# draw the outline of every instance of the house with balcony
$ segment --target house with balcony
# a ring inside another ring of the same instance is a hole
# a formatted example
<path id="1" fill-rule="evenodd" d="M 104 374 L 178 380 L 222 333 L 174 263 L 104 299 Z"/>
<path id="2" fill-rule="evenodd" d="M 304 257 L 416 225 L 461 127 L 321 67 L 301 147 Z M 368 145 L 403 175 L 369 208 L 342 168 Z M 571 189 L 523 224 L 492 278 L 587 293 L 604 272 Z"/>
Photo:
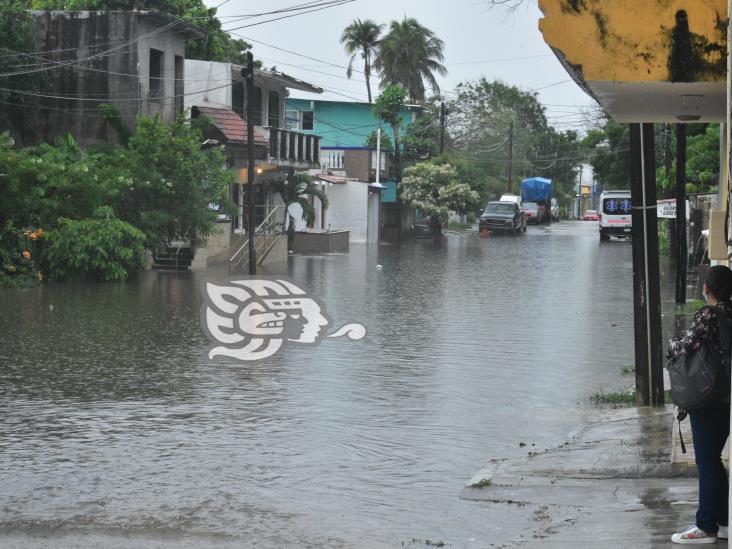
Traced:
<path id="1" fill-rule="evenodd" d="M 314 229 L 326 230 L 349 229 L 351 242 L 374 242 L 378 240 L 389 208 L 396 206 L 396 183 L 389 173 L 393 154 L 383 149 L 378 155 L 375 147 L 368 145 L 369 136 L 379 128 L 384 139 L 394 143 L 392 129 L 373 114 L 373 105 L 368 103 L 330 100 L 287 98 L 285 112 L 285 126 L 309 134 L 320 135 L 320 167 L 311 172 L 328 195 L 330 204 L 325 212 L 319 212 L 320 204 L 313 204 L 318 213 Z M 419 114 L 419 107 L 409 106 L 401 112 L 402 124 L 399 132 L 404 132 Z M 298 229 L 305 229 L 304 223 L 299 223 Z"/>
<path id="2" fill-rule="evenodd" d="M 318 87 L 275 70 L 255 69 L 254 103 L 255 107 L 251 115 L 247 117 L 245 85 L 241 75 L 242 66 L 229 63 L 194 60 L 185 60 L 185 96 L 184 107 L 190 110 L 192 119 L 203 119 L 207 142 L 224 145 L 229 167 L 237 173 L 238 183 L 231 187 L 231 198 L 239 208 L 232 220 L 222 219 L 217 236 L 213 240 L 217 245 L 205 252 L 207 264 L 229 260 L 246 239 L 246 191 L 248 183 L 247 124 L 254 124 L 255 170 L 255 225 L 264 230 L 263 224 L 275 226 L 285 220 L 279 197 L 266 193 L 262 184 L 267 178 L 284 176 L 290 172 L 317 169 L 320 165 L 320 139 L 317 134 L 285 128 L 285 100 L 291 89 L 317 94 L 323 91 Z M 286 259 L 287 249 L 277 241 L 278 247 L 275 251 L 263 250 L 258 260 L 270 255 Z M 199 267 L 204 262 L 199 254 Z"/>
<path id="3" fill-rule="evenodd" d="M 118 109 L 123 126 L 134 128 L 138 115 L 159 115 L 164 122 L 172 122 L 183 109 L 184 56 L 186 38 L 201 36 L 200 31 L 176 18 L 155 12 L 137 11 L 32 11 L 39 39 L 38 54 L 56 67 L 42 71 L 47 91 L 31 98 L 33 107 L 23 111 L 23 120 L 11 121 L 15 142 L 20 146 L 29 146 L 50 141 L 70 133 L 82 147 L 118 142 L 118 134 L 103 117 L 99 108 L 103 104 L 109 104 Z"/>

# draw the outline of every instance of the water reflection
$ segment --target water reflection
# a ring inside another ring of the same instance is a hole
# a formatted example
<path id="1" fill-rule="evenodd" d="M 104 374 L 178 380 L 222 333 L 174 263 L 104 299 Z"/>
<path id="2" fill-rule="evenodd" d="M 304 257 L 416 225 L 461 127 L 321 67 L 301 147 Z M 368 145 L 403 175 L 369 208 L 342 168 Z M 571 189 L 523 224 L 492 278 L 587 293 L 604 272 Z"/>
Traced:
<path id="1" fill-rule="evenodd" d="M 629 243 L 599 243 L 593 226 L 562 223 L 514 238 L 479 239 L 471 235 L 452 235 L 442 242 L 420 241 L 401 246 L 353 247 L 348 254 L 291 258 L 285 273 L 322 302 L 335 326 L 359 321 L 369 328 L 366 341 L 326 340 L 317 347 L 295 347 L 262 363 L 205 362 L 206 342 L 199 325 L 201 277 L 148 273 L 124 285 L 76 285 L 0 291 L 0 414 L 0 503 L 2 532 L 23 535 L 48 529 L 68 534 L 157 536 L 183 546 L 182 536 L 194 546 L 238 541 L 256 547 L 391 547 L 416 538 L 442 540 L 457 547 L 486 545 L 512 535 L 504 519 L 492 506 L 457 499 L 466 480 L 490 458 L 525 454 L 520 441 L 535 451 L 561 442 L 580 424 L 588 394 L 624 385 L 619 369 L 632 361 L 632 269 Z"/>

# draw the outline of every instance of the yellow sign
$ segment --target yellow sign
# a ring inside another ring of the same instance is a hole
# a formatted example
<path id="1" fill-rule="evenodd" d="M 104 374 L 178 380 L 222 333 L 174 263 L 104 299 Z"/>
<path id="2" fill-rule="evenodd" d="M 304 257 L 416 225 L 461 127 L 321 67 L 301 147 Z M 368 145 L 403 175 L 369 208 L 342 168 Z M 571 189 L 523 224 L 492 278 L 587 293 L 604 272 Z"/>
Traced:
<path id="1" fill-rule="evenodd" d="M 582 189 L 581 193 L 583 196 L 590 195 L 591 193 L 591 186 L 587 185 L 582 185 Z"/>

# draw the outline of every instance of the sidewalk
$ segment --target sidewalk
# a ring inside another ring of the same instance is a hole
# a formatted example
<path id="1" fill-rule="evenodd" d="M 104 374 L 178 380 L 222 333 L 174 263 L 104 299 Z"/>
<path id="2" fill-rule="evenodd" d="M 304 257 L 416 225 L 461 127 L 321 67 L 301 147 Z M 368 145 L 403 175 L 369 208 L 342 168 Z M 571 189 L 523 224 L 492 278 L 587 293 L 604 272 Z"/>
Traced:
<path id="1" fill-rule="evenodd" d="M 693 522 L 696 509 L 697 485 L 690 434 L 683 433 L 688 453 L 683 456 L 676 450 L 678 434 L 672 436 L 672 425 L 677 429 L 673 407 L 668 405 L 665 409 L 631 408 L 606 413 L 576 434 L 571 441 L 557 448 L 513 460 L 494 461 L 474 476 L 460 495 L 465 499 L 534 508 L 533 525 L 500 547 L 615 548 L 650 549 L 675 547 L 670 541 L 671 534 Z M 472 487 L 483 480 L 484 488 Z M 683 424 L 688 431 L 688 420 Z M 717 546 L 727 546 L 720 541 Z"/>

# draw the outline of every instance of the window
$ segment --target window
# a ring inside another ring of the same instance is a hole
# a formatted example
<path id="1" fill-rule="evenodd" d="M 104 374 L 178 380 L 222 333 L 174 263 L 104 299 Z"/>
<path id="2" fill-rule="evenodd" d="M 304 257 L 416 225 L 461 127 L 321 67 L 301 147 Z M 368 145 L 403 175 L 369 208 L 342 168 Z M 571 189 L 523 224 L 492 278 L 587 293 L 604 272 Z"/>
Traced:
<path id="1" fill-rule="evenodd" d="M 254 108 L 251 114 L 251 122 L 256 126 L 262 126 L 262 91 L 260 87 L 256 86 L 254 88 Z"/>
<path id="2" fill-rule="evenodd" d="M 239 81 L 232 84 L 232 110 L 244 119 L 244 87 L 243 82 Z"/>
<path id="3" fill-rule="evenodd" d="M 268 125 L 273 128 L 280 128 L 280 102 L 279 93 L 270 90 L 268 100 Z"/>
<path id="4" fill-rule="evenodd" d="M 301 125 L 302 130 L 314 130 L 314 115 L 313 111 L 303 111 L 302 114 L 302 127 Z"/>
<path id="5" fill-rule="evenodd" d="M 175 61 L 174 74 L 175 80 L 174 91 L 175 99 L 174 97 L 175 110 L 179 113 L 183 112 L 184 106 L 184 59 L 180 56 L 175 56 L 174 61 Z"/>
<path id="6" fill-rule="evenodd" d="M 289 130 L 299 130 L 300 126 L 299 111 L 295 110 L 285 110 L 285 128 Z"/>
<path id="7" fill-rule="evenodd" d="M 162 51 L 150 48 L 149 52 L 149 97 L 152 99 L 158 99 L 163 96 L 164 88 L 163 84 L 164 82 L 163 70 L 164 66 L 164 54 Z"/>

